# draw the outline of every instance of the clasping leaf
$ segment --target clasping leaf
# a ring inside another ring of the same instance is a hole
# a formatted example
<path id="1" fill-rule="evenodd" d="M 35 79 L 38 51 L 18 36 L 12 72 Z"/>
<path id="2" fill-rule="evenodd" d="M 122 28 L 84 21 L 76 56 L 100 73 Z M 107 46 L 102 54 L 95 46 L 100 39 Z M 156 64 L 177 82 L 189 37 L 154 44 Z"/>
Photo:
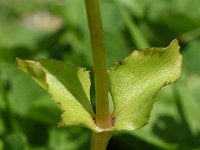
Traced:
<path id="1" fill-rule="evenodd" d="M 87 127 L 99 133 L 101 130 L 95 123 L 93 118 L 95 117 L 90 101 L 90 82 L 89 73 L 86 69 L 78 67 L 73 67 L 65 64 L 59 61 L 53 60 L 47 60 L 41 59 L 37 61 L 25 61 L 17 58 L 17 64 L 18 68 L 27 73 L 40 85 L 45 89 L 46 89 L 51 96 L 53 100 L 58 104 L 62 111 L 61 120 L 57 126 L 62 126 L 79 125 Z"/>
<path id="2" fill-rule="evenodd" d="M 136 51 L 122 61 L 118 63 L 112 68 L 108 72 L 109 89 L 114 103 L 114 110 L 111 116 L 112 126 L 105 129 L 102 129 L 97 126 L 94 121 L 95 115 L 92 108 L 90 100 L 90 82 L 89 73 L 86 69 L 78 67 L 73 67 L 56 60 L 47 60 L 41 59 L 37 61 L 26 61 L 17 58 L 17 64 L 18 68 L 32 76 L 33 79 L 41 86 L 48 91 L 54 101 L 58 104 L 62 111 L 61 120 L 58 125 L 60 126 L 81 125 L 87 127 L 96 132 L 127 129 L 125 130 L 134 130 L 142 127 L 148 123 L 153 104 L 155 103 L 155 96 L 162 87 L 176 81 L 181 76 L 182 61 L 182 57 L 179 52 L 178 40 L 174 40 L 167 48 L 149 48 Z"/>
<path id="3" fill-rule="evenodd" d="M 111 130 L 120 130 L 124 129 L 129 130 L 134 130 L 142 127 L 148 123 L 150 115 L 153 105 L 155 102 L 155 97 L 159 90 L 164 86 L 176 81 L 180 77 L 181 73 L 182 63 L 182 57 L 179 52 L 179 48 L 178 41 L 174 40 L 168 47 L 164 48 L 152 48 L 142 49 L 134 52 L 129 56 L 109 70 L 108 74 L 109 78 L 109 88 L 114 104 L 114 110 L 112 115 L 113 121 L 113 126 Z"/>

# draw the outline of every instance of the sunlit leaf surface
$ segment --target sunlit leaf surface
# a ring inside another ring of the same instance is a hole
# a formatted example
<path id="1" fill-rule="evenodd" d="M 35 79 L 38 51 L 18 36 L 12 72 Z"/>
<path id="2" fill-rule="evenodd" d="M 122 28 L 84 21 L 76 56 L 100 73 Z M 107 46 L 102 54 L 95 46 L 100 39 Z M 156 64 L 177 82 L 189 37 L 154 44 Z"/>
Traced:
<path id="1" fill-rule="evenodd" d="M 164 86 L 176 81 L 180 77 L 182 64 L 182 58 L 179 52 L 179 48 L 178 41 L 174 40 L 167 48 L 152 48 L 142 49 L 134 52 L 129 56 L 125 59 L 114 66 L 109 72 L 109 87 L 113 100 L 115 107 L 113 113 L 113 129 L 116 130 L 126 129 L 129 130 L 134 130 L 142 127 L 148 123 L 150 115 L 153 105 L 155 101 L 155 97 L 158 91 Z"/>
<path id="2" fill-rule="evenodd" d="M 53 60 L 47 60 L 41 59 L 37 61 L 24 61 L 17 58 L 17 64 L 20 69 L 32 76 L 33 79 L 40 85 L 49 92 L 53 100 L 58 104 L 62 111 L 61 120 L 58 125 L 61 126 L 79 125 L 84 126 L 96 131 L 100 130 L 95 124 L 93 119 L 95 114 L 94 113 L 90 101 L 90 85 L 89 72 L 85 70 L 87 69 L 69 66 L 59 61 Z"/>

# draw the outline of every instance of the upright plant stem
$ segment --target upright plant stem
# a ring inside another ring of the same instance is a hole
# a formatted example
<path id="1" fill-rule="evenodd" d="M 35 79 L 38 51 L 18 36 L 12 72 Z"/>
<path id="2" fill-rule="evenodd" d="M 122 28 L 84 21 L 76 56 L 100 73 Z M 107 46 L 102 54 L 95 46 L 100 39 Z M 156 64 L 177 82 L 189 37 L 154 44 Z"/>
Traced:
<path id="1" fill-rule="evenodd" d="M 106 150 L 107 145 L 111 137 L 112 133 L 110 132 L 103 132 L 99 133 L 93 133 L 92 138 L 91 146 L 91 150 Z"/>
<path id="2" fill-rule="evenodd" d="M 107 74 L 105 56 L 105 51 L 103 34 L 103 30 L 102 26 L 100 13 L 99 4 L 98 0 L 85 0 L 86 7 L 90 34 L 91 43 L 92 47 L 93 60 L 94 72 L 95 83 L 96 101 L 96 116 L 95 120 L 97 125 L 103 128 L 105 128 L 109 126 L 109 114 L 108 93 L 108 87 Z"/>
<path id="3" fill-rule="evenodd" d="M 107 74 L 105 56 L 105 48 L 104 43 L 103 30 L 101 20 L 100 10 L 99 5 L 99 1 L 97 0 L 85 0 L 85 2 L 87 13 L 89 27 L 92 50 L 93 59 L 94 75 L 95 81 L 96 103 L 96 114 L 95 121 L 98 126 L 102 128 L 106 128 L 110 126 L 111 124 L 109 113 L 108 91 L 108 87 Z M 93 133 L 92 138 L 91 146 L 91 150 L 106 150 L 106 147 L 109 140 L 112 134 L 112 132 L 103 132 L 99 133 Z"/>

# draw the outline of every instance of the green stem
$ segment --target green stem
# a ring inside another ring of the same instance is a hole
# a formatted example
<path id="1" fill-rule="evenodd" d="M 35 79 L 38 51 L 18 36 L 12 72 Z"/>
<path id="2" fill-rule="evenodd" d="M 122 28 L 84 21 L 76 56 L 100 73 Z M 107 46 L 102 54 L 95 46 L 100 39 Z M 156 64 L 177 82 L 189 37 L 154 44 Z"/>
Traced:
<path id="1" fill-rule="evenodd" d="M 93 133 L 92 135 L 91 150 L 106 150 L 106 149 L 108 142 L 110 139 L 112 135 L 112 132 L 104 132 L 100 133 Z"/>
<path id="2" fill-rule="evenodd" d="M 106 128 L 110 126 L 111 125 L 111 121 L 109 113 L 108 91 L 108 87 L 107 74 L 105 56 L 105 50 L 103 33 L 103 29 L 101 21 L 101 17 L 100 13 L 99 2 L 98 0 L 85 0 L 85 2 L 87 13 L 90 35 L 92 49 L 94 72 L 95 83 L 96 101 L 96 114 L 95 121 L 98 126 L 102 128 Z M 94 133 L 93 131 L 91 146 L 91 150 L 106 150 L 107 145 L 110 138 L 111 138 L 112 132 L 108 132 Z"/>
<path id="3" fill-rule="evenodd" d="M 93 58 L 94 70 L 95 85 L 96 99 L 96 116 L 95 120 L 97 125 L 102 128 L 106 128 L 110 125 L 109 120 L 109 113 L 108 92 L 108 87 L 107 74 L 105 56 L 105 51 L 103 34 L 103 30 L 102 26 L 100 13 L 99 4 L 98 0 L 85 0 L 86 7 L 88 20 L 89 27 L 90 33 L 90 37 L 91 41 Z"/>

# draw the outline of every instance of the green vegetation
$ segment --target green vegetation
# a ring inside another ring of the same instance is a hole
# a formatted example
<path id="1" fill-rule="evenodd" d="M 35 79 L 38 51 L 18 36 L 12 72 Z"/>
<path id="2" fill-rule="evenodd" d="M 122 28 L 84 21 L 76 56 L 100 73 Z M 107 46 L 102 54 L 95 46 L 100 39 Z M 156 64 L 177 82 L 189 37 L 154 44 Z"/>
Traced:
<path id="1" fill-rule="evenodd" d="M 50 99 L 43 89 L 38 88 L 34 81 L 15 68 L 15 57 L 32 60 L 40 58 L 52 58 L 62 60 L 68 64 L 80 66 L 92 70 L 92 62 L 86 16 L 84 7 L 84 2 L 79 0 L 69 1 L 58 1 L 54 0 L 50 1 L 36 1 L 29 3 L 24 0 L 20 0 L 13 2 L 1 0 L 0 3 L 1 8 L 0 21 L 1 30 L 0 37 L 0 149 L 11 150 L 24 150 L 22 149 L 41 150 L 49 149 L 56 150 L 64 150 L 89 149 L 90 145 L 91 134 L 88 129 L 76 127 L 56 128 L 56 124 L 61 112 Z M 114 62 L 121 60 L 130 53 L 133 48 L 142 48 L 152 46 L 166 46 L 174 37 L 178 37 L 181 46 L 181 50 L 184 60 L 182 76 L 178 83 L 162 89 L 158 96 L 159 101 L 155 105 L 148 125 L 141 129 L 134 131 L 125 131 L 115 132 L 108 146 L 108 149 L 152 149 L 200 149 L 199 109 L 200 105 L 199 98 L 200 98 L 199 91 L 200 87 L 199 54 L 198 49 L 200 48 L 199 33 L 200 22 L 198 17 L 200 13 L 198 7 L 199 2 L 194 0 L 192 3 L 188 0 L 170 1 L 155 1 L 151 2 L 146 0 L 138 1 L 119 1 L 115 0 L 109 1 L 102 0 L 102 13 L 105 32 L 105 42 L 107 67 L 110 68 Z M 72 92 L 76 97 L 72 100 L 83 104 L 78 108 L 84 117 L 88 117 L 87 122 L 84 126 L 91 128 L 98 131 L 98 127 L 92 123 L 94 113 L 90 104 L 90 99 L 94 109 L 94 89 L 93 72 L 91 72 L 91 93 L 88 71 L 80 68 L 67 67 L 58 61 L 53 60 L 46 64 L 45 59 L 38 62 L 30 62 L 29 70 L 33 67 L 32 73 L 36 73 L 34 77 L 39 77 L 38 81 L 43 88 L 47 87 L 41 75 L 53 72 L 58 78 L 50 77 L 48 81 L 57 79 L 67 87 L 76 80 L 62 80 L 64 76 L 70 76 L 77 77 L 72 75 L 78 71 L 79 78 L 85 86 L 84 90 L 87 95 L 77 95 L 73 88 L 69 86 L 68 91 L 60 85 L 60 87 L 69 96 L 67 92 Z M 119 108 L 114 108 L 114 117 L 123 107 L 128 108 L 132 102 L 128 100 L 127 106 L 122 106 L 118 94 L 126 96 L 119 87 L 115 89 L 114 85 L 119 84 L 123 78 L 124 74 L 128 74 L 123 68 L 130 68 L 130 62 L 135 62 L 137 59 L 145 63 L 143 56 L 147 52 L 140 50 L 137 57 L 132 57 L 137 51 L 109 71 L 109 87 L 114 103 Z M 147 95 L 143 94 L 140 98 L 151 97 L 150 93 L 156 92 L 164 83 L 160 83 L 159 73 L 167 75 L 158 69 L 168 67 L 169 59 L 173 62 L 180 58 L 170 53 L 170 49 L 178 46 L 175 40 L 168 48 L 159 51 L 165 56 L 166 60 L 153 55 L 155 61 L 147 63 L 143 69 L 137 64 L 133 69 L 139 72 L 138 76 L 142 76 L 143 71 L 146 71 L 145 75 L 152 74 L 157 71 L 156 80 L 151 88 L 153 91 L 147 91 Z M 174 68 L 168 78 L 168 82 L 173 81 L 178 77 L 180 73 L 176 68 L 180 68 L 179 64 L 171 66 Z M 62 120 L 60 125 L 64 125 L 71 120 L 78 124 L 82 123 L 82 117 L 76 118 L 66 115 L 68 120 Z M 123 123 L 120 119 L 113 129 L 117 130 L 124 129 Z M 60 68 L 66 69 L 73 74 L 65 75 L 59 72 Z M 139 128 L 143 126 L 145 122 L 136 122 L 139 124 L 130 128 Z M 75 83 L 75 85 L 81 93 L 80 83 Z M 150 69 L 152 65 L 158 65 L 155 71 Z M 115 76 L 118 72 L 121 76 L 119 79 Z M 130 111 L 126 112 L 124 111 L 126 115 L 131 115 Z M 62 104 L 64 100 L 55 98 L 56 101 L 60 100 Z M 21 63 L 23 67 L 27 68 L 27 66 Z M 85 96 L 84 100 L 78 98 Z M 127 117 L 121 114 L 121 118 Z M 161 60 L 166 63 L 162 65 Z M 54 94 L 50 89 L 49 93 Z M 141 82 L 146 80 L 141 78 Z M 51 95 L 56 97 L 61 95 L 55 95 Z M 148 77 L 152 80 L 153 76 Z M 127 88 L 131 85 L 126 84 Z M 141 93 L 134 94 L 136 96 Z M 132 120 L 128 120 L 132 124 Z"/>

